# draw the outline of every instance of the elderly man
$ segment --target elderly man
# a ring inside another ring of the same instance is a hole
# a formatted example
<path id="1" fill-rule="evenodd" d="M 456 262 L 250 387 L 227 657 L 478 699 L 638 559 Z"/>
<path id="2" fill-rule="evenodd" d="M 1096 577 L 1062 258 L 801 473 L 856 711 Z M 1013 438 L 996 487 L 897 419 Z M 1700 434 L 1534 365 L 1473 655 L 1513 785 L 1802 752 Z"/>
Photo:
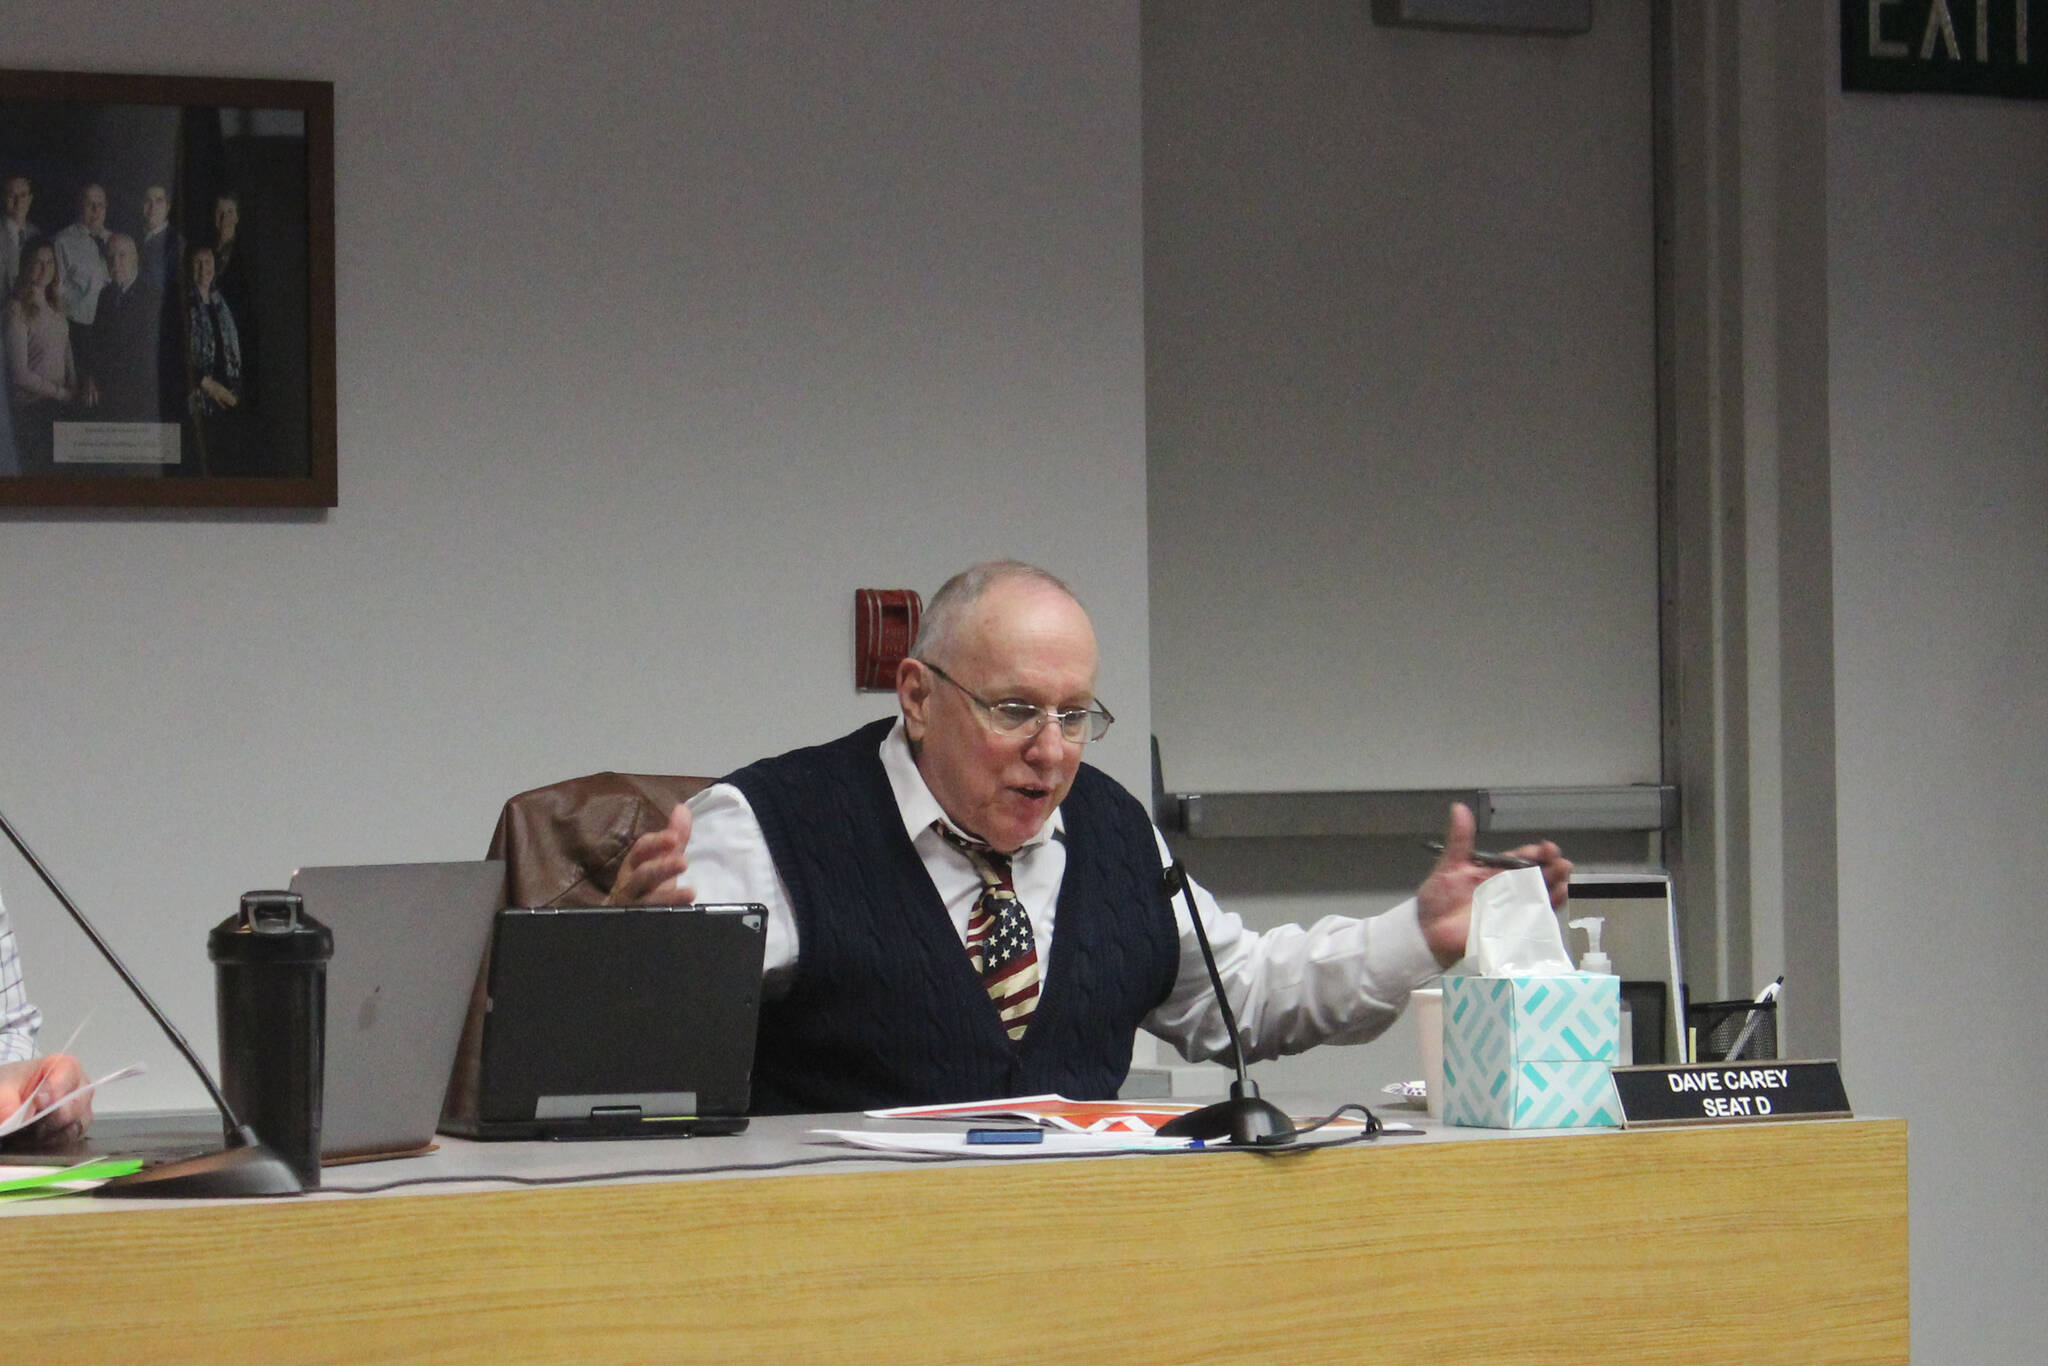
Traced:
<path id="1" fill-rule="evenodd" d="M 53 239 L 59 265 L 62 297 L 68 317 L 74 325 L 89 326 L 94 322 L 98 295 L 111 278 L 108 256 L 111 235 L 106 224 L 108 202 L 104 187 L 90 183 L 81 191 L 77 221 L 58 232 Z"/>
<path id="2" fill-rule="evenodd" d="M 34 1110 L 83 1086 L 85 1076 L 76 1060 L 68 1054 L 35 1056 L 33 1038 L 41 1023 L 41 1015 L 28 1000 L 22 981 L 18 954 L 4 905 L 0 903 L 0 1123 L 10 1118 L 28 1102 Z M 63 1141 L 81 1135 L 91 1122 L 92 1109 L 90 1094 L 65 1102 L 24 1132 L 36 1141 Z"/>
<path id="3" fill-rule="evenodd" d="M 1165 845 L 1139 801 L 1080 757 L 1114 719 L 1095 697 L 1098 650 L 1088 615 L 1061 581 L 1030 565 L 996 561 L 957 575 L 938 591 L 896 683 L 901 715 L 824 745 L 756 762 L 701 793 L 627 853 L 612 894 L 613 902 L 761 901 L 770 911 L 754 1101 L 758 1112 L 829 1111 L 1055 1092 L 1078 1098 L 1113 1097 L 1126 1075 L 1135 1031 L 1142 1026 L 1196 1059 L 1227 1056 L 1228 1041 L 1189 922 L 1161 888 Z M 1253 932 L 1197 888 L 1196 900 L 1252 1058 L 1374 1038 L 1398 1015 L 1413 988 L 1464 954 L 1473 889 L 1493 871 L 1472 861 L 1473 817 L 1454 807 L 1441 857 L 1414 898 L 1380 916 Z M 1562 901 L 1571 866 L 1548 842 L 1517 851 L 1542 864 L 1555 901 Z"/>
<path id="4" fill-rule="evenodd" d="M 162 294 L 142 275 L 138 245 L 128 234 L 112 233 L 109 253 L 111 277 L 95 301 L 95 325 L 84 330 L 76 350 L 84 376 L 84 402 L 99 418 L 111 420 L 144 420 L 158 416 L 158 359 L 162 312 Z"/>

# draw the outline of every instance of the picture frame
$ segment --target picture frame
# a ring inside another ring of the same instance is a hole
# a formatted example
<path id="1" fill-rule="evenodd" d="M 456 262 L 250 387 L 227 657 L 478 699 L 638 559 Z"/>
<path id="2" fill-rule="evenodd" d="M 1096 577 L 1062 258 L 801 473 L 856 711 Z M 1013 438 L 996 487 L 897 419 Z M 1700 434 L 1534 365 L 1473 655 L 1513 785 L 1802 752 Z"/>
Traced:
<path id="1" fill-rule="evenodd" d="M 0 507 L 333 507 L 337 504 L 333 244 L 333 86 L 328 82 L 0 70 Z"/>

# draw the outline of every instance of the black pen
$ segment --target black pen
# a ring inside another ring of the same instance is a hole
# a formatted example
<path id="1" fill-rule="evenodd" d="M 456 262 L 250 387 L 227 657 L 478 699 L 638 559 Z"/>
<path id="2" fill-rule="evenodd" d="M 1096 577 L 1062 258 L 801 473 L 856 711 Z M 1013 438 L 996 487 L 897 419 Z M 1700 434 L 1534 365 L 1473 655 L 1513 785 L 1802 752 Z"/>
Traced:
<path id="1" fill-rule="evenodd" d="M 1534 868 L 1540 866 L 1533 861 L 1511 855 L 1475 850 L 1468 855 L 1471 861 L 1485 867 L 1508 870 Z M 1446 851 L 1443 841 L 1431 839 L 1423 841 L 1423 847 L 1440 856 Z"/>

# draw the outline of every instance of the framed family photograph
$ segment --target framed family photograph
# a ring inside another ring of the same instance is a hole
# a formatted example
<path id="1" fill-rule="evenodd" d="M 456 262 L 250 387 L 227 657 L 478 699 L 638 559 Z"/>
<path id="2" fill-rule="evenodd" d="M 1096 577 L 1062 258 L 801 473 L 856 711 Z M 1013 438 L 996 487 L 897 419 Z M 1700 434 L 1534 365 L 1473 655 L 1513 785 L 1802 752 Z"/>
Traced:
<path id="1" fill-rule="evenodd" d="M 0 303 L 5 399 L 0 406 L 0 506 L 332 507 L 336 503 L 332 87 L 330 83 L 0 70 Z"/>

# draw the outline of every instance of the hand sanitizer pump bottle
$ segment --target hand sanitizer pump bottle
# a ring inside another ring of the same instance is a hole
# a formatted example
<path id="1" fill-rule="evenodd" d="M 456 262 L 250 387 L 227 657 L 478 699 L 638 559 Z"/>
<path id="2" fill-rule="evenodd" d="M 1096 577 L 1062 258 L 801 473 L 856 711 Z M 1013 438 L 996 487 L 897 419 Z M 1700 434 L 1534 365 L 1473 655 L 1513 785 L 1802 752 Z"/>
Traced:
<path id="1" fill-rule="evenodd" d="M 1583 931 L 1587 939 L 1587 948 L 1580 960 L 1580 971 L 1593 974 L 1612 975 L 1611 959 L 1601 948 L 1601 938 L 1605 917 L 1590 916 L 1570 920 L 1567 927 Z M 1632 1015 L 1628 1000 L 1623 996 L 1620 1005 L 1618 1066 L 1628 1066 L 1633 1064 L 1632 1035 Z"/>
<path id="2" fill-rule="evenodd" d="M 1601 949 L 1601 938 L 1605 917 L 1589 916 L 1570 920 L 1568 924 L 1569 928 L 1583 930 L 1587 937 L 1587 948 L 1580 961 L 1580 971 L 1594 974 L 1611 975 L 1612 970 L 1609 957 Z"/>

